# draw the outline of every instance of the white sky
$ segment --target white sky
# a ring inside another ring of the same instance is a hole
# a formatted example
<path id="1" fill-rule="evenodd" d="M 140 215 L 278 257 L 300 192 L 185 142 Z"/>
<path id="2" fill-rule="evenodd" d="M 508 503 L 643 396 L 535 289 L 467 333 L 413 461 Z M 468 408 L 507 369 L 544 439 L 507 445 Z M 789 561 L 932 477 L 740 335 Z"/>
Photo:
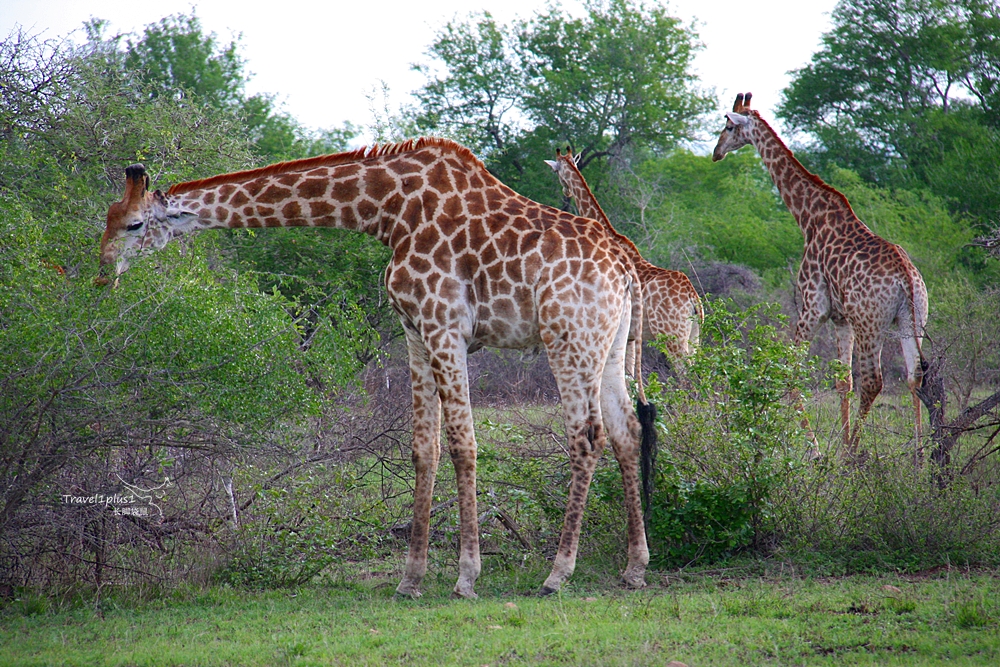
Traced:
<path id="1" fill-rule="evenodd" d="M 249 93 L 264 92 L 276 94 L 282 109 L 310 128 L 338 127 L 346 120 L 366 128 L 372 121 L 369 98 L 377 91 L 376 101 L 382 106 L 381 80 L 389 86 L 389 108 L 394 112 L 425 79 L 409 65 L 430 62 L 424 53 L 438 29 L 451 19 L 484 9 L 501 21 L 530 17 L 547 5 L 546 0 L 383 0 L 379 2 L 295 0 L 265 4 L 246 0 L 157 0 L 0 0 L 0 39 L 5 38 L 16 25 L 51 39 L 66 36 L 92 17 L 110 21 L 109 33 L 141 32 L 143 27 L 173 13 L 189 14 L 193 6 L 205 32 L 215 32 L 222 44 L 241 34 L 241 53 L 252 76 L 247 88 Z M 737 92 L 753 91 L 755 104 L 767 118 L 774 120 L 773 109 L 789 79 L 788 72 L 806 64 L 820 45 L 821 34 L 830 30 L 830 13 L 837 0 L 672 0 L 662 2 L 686 25 L 697 19 L 696 30 L 705 46 L 694 65 L 704 87 L 714 87 L 720 101 L 720 118 Z M 581 2 L 570 0 L 561 4 L 568 13 L 581 13 Z"/>

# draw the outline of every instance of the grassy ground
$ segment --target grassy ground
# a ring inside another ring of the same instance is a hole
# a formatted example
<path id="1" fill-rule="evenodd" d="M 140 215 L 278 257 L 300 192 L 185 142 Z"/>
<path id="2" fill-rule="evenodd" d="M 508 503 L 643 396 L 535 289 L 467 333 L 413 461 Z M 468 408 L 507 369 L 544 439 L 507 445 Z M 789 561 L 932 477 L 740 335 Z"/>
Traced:
<path id="1" fill-rule="evenodd" d="M 58 611 L 34 599 L 15 602 L 0 615 L 0 665 L 666 665 L 672 660 L 695 665 L 973 665 L 1000 665 L 1000 580 L 995 572 L 941 571 L 930 575 L 898 577 L 805 578 L 764 569 L 749 577 L 716 572 L 709 575 L 649 576 L 651 587 L 641 591 L 571 584 L 561 595 L 542 599 L 510 592 L 527 586 L 484 569 L 479 601 L 449 600 L 452 572 L 432 573 L 420 601 L 392 599 L 395 576 L 377 575 L 363 582 L 339 580 L 291 591 L 252 592 L 225 588 L 179 591 L 154 602 L 119 604 L 107 601 Z"/>
<path id="2" fill-rule="evenodd" d="M 565 486 L 553 470 L 567 460 L 560 448 L 558 408 L 544 407 L 518 411 L 477 409 L 482 511 L 496 505 L 513 516 L 533 546 L 527 550 L 493 519 L 482 524 L 484 561 L 476 602 L 449 599 L 456 574 L 455 508 L 435 517 L 429 572 L 420 601 L 393 599 L 406 543 L 389 535 L 388 526 L 407 518 L 406 477 L 381 474 L 343 486 L 338 475 L 282 496 L 268 512 L 260 508 L 260 552 L 269 558 L 247 561 L 245 567 L 277 568 L 302 551 L 296 543 L 267 552 L 276 539 L 270 523 L 311 514 L 316 488 L 336 490 L 317 511 L 323 517 L 364 516 L 371 539 L 352 550 L 342 545 L 340 530 L 357 531 L 359 527 L 320 524 L 312 529 L 323 544 L 336 543 L 356 564 L 336 563 L 311 586 L 259 592 L 240 587 L 182 588 L 137 599 L 134 591 L 71 603 L 27 595 L 0 603 L 0 665 L 613 665 L 666 665 L 676 660 L 692 667 L 741 665 L 1000 665 L 1000 569 L 939 568 L 916 575 L 912 572 L 941 563 L 959 563 L 961 541 L 939 525 L 995 526 L 995 518 L 973 523 L 968 514 L 944 512 L 969 505 L 937 502 L 937 493 L 904 495 L 896 478 L 875 465 L 861 471 L 871 476 L 870 484 L 838 485 L 828 480 L 854 480 L 861 472 L 836 468 L 839 420 L 835 393 L 824 392 L 809 405 L 813 423 L 824 444 L 830 473 L 794 498 L 816 498 L 816 506 L 853 507 L 856 489 L 872 491 L 858 501 L 878 506 L 843 519 L 836 511 L 802 512 L 805 518 L 829 527 L 826 544 L 845 545 L 845 527 L 855 526 L 871 556 L 866 559 L 819 551 L 806 539 L 795 554 L 778 550 L 778 557 L 813 568 L 806 574 L 784 562 L 751 560 L 712 571 L 650 572 L 645 591 L 623 591 L 615 581 L 624 557 L 621 502 L 609 496 L 621 483 L 611 459 L 602 463 L 611 473 L 607 480 L 598 479 L 589 505 L 577 571 L 561 595 L 543 599 L 532 596 L 544 579 L 563 513 L 559 498 L 539 491 Z M 887 393 L 867 423 L 861 444 L 879 455 L 908 464 L 912 415 L 907 395 Z M 454 494 L 451 465 L 443 464 L 435 502 L 445 501 Z M 370 461 L 358 460 L 343 469 L 380 470 Z M 823 574 L 861 571 L 882 573 L 834 578 Z M 207 564 L 223 562 L 217 553 L 205 553 Z M 536 458 L 514 455 L 522 451 L 541 452 Z M 400 470 L 410 471 L 405 456 L 399 460 Z M 971 562 L 996 564 L 996 557 Z"/>

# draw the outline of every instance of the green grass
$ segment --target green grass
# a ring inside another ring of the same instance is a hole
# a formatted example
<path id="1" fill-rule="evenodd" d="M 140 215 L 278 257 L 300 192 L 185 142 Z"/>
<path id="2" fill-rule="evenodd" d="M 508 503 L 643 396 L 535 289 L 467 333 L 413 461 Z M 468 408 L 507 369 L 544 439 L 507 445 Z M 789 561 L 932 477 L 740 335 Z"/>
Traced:
<path id="1" fill-rule="evenodd" d="M 156 601 L 128 604 L 90 603 L 59 612 L 28 600 L 11 603 L 0 616 L 0 665 L 664 665 L 674 659 L 690 665 L 940 665 L 1000 665 L 1000 582 L 994 573 L 944 573 L 927 577 L 858 577 L 829 579 L 771 575 L 737 578 L 719 575 L 650 576 L 651 587 L 635 592 L 612 587 L 589 590 L 571 583 L 561 595 L 547 598 L 492 592 L 507 585 L 485 569 L 479 589 L 484 598 L 474 602 L 448 599 L 452 573 L 433 573 L 420 601 L 393 599 L 395 575 L 335 581 L 296 590 L 255 592 L 224 588 L 178 591 Z"/>

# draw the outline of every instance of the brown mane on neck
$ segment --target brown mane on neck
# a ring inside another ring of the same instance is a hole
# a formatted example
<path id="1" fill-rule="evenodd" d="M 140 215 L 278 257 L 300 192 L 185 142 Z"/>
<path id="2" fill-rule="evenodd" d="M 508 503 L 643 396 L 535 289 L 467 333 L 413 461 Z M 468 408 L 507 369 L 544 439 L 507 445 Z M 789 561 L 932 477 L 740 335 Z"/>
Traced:
<path id="1" fill-rule="evenodd" d="M 433 137 L 422 137 L 401 142 L 359 148 L 352 151 L 283 162 L 260 168 L 217 175 L 203 179 L 178 183 L 169 188 L 167 195 L 175 195 L 201 189 L 213 188 L 228 183 L 244 182 L 258 178 L 272 176 L 284 173 L 305 171 L 319 167 L 332 166 L 415 151 L 431 146 L 438 146 L 456 153 L 458 157 L 472 162 L 474 166 L 485 170 L 484 164 L 467 148 L 449 139 Z"/>
<path id="2" fill-rule="evenodd" d="M 760 115 L 757 110 L 747 110 L 749 114 L 753 114 L 757 119 L 771 134 L 785 153 L 787 158 L 813 183 L 825 191 L 841 200 L 843 204 L 855 218 L 857 217 L 846 196 L 838 190 L 824 181 L 817 175 L 806 169 L 773 129 Z"/>

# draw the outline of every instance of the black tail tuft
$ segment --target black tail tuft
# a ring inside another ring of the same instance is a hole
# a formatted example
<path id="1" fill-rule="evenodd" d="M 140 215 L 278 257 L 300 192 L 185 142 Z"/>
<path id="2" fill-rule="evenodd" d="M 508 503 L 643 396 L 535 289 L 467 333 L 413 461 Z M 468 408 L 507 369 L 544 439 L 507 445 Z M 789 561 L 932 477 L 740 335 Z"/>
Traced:
<path id="1" fill-rule="evenodd" d="M 921 354 L 920 358 L 921 378 L 921 388 L 926 387 L 927 377 L 930 369 L 930 365 Z"/>
<path id="2" fill-rule="evenodd" d="M 654 489 L 654 482 L 655 462 L 657 451 L 657 439 L 655 425 L 657 410 L 653 404 L 640 402 L 637 406 L 637 415 L 641 428 L 640 451 L 640 469 L 642 484 L 642 498 L 644 509 L 643 516 L 645 522 L 648 518 L 651 506 L 651 500 Z"/>

